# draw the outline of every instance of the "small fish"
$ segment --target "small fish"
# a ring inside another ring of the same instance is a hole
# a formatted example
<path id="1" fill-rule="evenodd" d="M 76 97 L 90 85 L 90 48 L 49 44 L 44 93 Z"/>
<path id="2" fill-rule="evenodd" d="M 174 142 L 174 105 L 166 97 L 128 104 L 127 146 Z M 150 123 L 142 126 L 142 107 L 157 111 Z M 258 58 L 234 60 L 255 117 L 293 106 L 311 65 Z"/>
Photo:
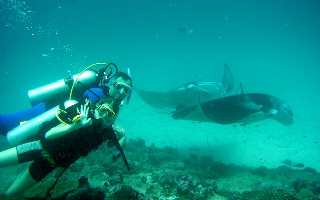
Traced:
<path id="1" fill-rule="evenodd" d="M 194 30 L 188 26 L 181 26 L 180 28 L 179 26 L 177 30 L 181 33 L 183 33 L 189 35 L 193 34 Z"/>

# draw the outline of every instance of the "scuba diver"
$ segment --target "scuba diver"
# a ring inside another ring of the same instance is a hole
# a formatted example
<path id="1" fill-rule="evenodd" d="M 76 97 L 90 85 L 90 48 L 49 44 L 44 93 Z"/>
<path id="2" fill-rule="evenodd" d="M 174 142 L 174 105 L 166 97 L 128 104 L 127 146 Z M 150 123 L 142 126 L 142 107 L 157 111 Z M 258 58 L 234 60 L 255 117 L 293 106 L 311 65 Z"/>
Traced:
<path id="1" fill-rule="evenodd" d="M 90 101 L 94 101 L 96 102 L 98 98 L 105 95 L 107 85 L 103 83 L 107 80 L 106 73 L 110 73 L 108 75 L 112 75 L 111 73 L 115 73 L 119 70 L 116 65 L 112 63 L 96 63 L 88 67 L 80 73 L 73 76 L 69 74 L 68 77 L 65 78 L 44 86 L 39 87 L 28 91 L 28 96 L 32 107 L 15 113 L 5 114 L 0 114 L 0 135 L 7 135 L 7 132 L 20 125 L 21 122 L 27 121 L 49 110 L 55 106 L 68 99 L 71 94 L 73 99 L 80 99 L 89 98 Z M 106 67 L 97 70 L 93 67 L 106 64 Z M 77 87 L 72 88 L 72 86 L 75 82 Z M 89 88 L 90 93 L 84 92 Z M 84 93 L 87 93 L 85 98 Z M 69 90 L 73 90 L 72 92 Z"/>
<path id="2" fill-rule="evenodd" d="M 57 111 L 63 102 L 68 99 L 77 100 L 82 104 L 86 98 L 90 101 L 91 105 L 93 105 L 100 99 L 109 95 L 110 88 L 110 84 L 115 78 L 115 74 L 126 76 L 124 72 L 119 72 L 118 67 L 113 63 L 97 63 L 89 66 L 80 73 L 73 76 L 70 75 L 66 78 L 28 91 L 28 95 L 32 108 L 27 109 L 16 113 L 0 115 L 0 135 L 6 136 L 8 141 L 11 145 L 16 145 L 36 136 L 39 131 L 40 127 L 44 122 L 55 118 Z M 131 91 L 127 98 L 127 103 L 131 95 Z M 103 67 L 96 69 L 99 65 L 103 65 Z"/>
<path id="3" fill-rule="evenodd" d="M 27 170 L 23 172 L 8 189 L 5 196 L 11 196 L 20 195 L 32 185 L 46 177 L 50 172 L 59 167 L 61 167 L 65 169 L 82 156 L 86 156 L 90 151 L 99 147 L 103 142 L 108 141 L 118 149 L 128 170 L 130 169 L 128 162 L 121 147 L 124 141 L 124 134 L 112 125 L 117 117 L 121 106 L 131 95 L 132 85 L 132 79 L 127 73 L 116 71 L 111 78 L 105 79 L 96 86 L 104 86 L 93 89 L 86 90 L 83 95 L 85 100 L 79 102 L 71 98 L 62 105 L 55 107 L 40 115 L 43 120 L 39 120 L 39 116 L 17 127 L 9 133 L 9 137 L 11 132 L 11 143 L 17 146 L 0 152 L 0 167 L 12 165 L 32 161 Z M 69 97 L 73 97 L 73 92 L 85 90 L 76 86 L 79 81 L 77 78 L 72 84 Z M 41 99 L 38 95 L 37 99 L 42 101 L 48 97 L 42 94 Z M 50 99 L 49 103 L 53 103 L 57 100 Z M 30 124 L 36 126 L 34 129 L 30 128 Z M 78 85 L 84 85 L 84 81 Z M 103 95 L 99 94 L 99 90 Z M 84 74 L 80 74 L 79 77 Z"/>

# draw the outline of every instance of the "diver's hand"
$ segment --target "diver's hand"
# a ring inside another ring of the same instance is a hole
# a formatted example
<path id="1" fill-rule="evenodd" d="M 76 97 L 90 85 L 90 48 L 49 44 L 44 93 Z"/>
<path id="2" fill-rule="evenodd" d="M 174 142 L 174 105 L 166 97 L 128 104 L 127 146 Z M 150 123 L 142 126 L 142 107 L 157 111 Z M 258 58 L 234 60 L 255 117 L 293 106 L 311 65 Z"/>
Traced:
<path id="1" fill-rule="evenodd" d="M 80 106 L 80 112 L 78 108 L 77 110 L 79 114 L 80 119 L 79 120 L 79 124 L 82 128 L 83 127 L 91 125 L 92 121 L 92 119 L 88 117 L 89 109 L 89 102 L 86 98 L 85 104 Z"/>
<path id="2" fill-rule="evenodd" d="M 77 119 L 74 119 L 72 124 L 60 124 L 52 128 L 47 132 L 45 134 L 45 139 L 50 140 L 56 139 L 73 132 L 74 131 L 80 128 L 91 125 L 92 123 L 92 119 L 88 117 L 89 109 L 89 103 L 87 100 L 86 102 L 83 106 L 82 104 L 79 111 L 79 109 L 77 109 L 78 115 Z"/>

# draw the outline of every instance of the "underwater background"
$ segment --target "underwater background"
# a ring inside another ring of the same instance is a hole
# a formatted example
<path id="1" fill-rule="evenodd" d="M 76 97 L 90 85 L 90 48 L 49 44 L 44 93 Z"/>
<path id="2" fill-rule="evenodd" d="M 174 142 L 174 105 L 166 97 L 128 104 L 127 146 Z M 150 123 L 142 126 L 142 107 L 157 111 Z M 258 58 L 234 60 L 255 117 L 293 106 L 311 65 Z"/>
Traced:
<path id="1" fill-rule="evenodd" d="M 69 71 L 76 73 L 92 63 L 113 61 L 124 71 L 130 68 L 136 88 L 165 91 L 186 82 L 198 80 L 220 81 L 225 63 L 229 65 L 235 77 L 237 88 L 242 82 L 246 92 L 261 92 L 276 96 L 287 102 L 292 108 L 294 115 L 294 125 L 284 126 L 272 120 L 268 120 L 245 126 L 195 122 L 172 119 L 168 113 L 157 110 L 143 102 L 139 96 L 134 93 L 129 105 L 123 107 L 117 123 L 125 128 L 128 138 L 142 138 L 148 143 L 160 147 L 169 146 L 205 154 L 218 161 L 254 167 L 263 166 L 274 168 L 282 165 L 286 159 L 320 171 L 320 116 L 320 48 L 320 2 L 316 0 L 261 0 L 163 0 L 159 1 L 143 0 L 130 1 L 126 0 L 50 0 L 46 1 L 34 0 L 0 0 L 0 86 L 1 92 L 0 107 L 1 113 L 8 113 L 30 107 L 27 96 L 27 90 L 49 83 L 67 76 Z"/>

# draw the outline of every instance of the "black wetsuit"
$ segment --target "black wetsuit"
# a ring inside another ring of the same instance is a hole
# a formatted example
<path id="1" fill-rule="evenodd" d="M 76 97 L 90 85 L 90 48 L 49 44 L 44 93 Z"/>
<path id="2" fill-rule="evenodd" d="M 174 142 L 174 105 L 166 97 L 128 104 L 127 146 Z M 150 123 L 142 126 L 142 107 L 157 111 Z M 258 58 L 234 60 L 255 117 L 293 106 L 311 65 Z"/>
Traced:
<path id="1" fill-rule="evenodd" d="M 41 156 L 36 156 L 36 158 L 30 167 L 30 173 L 33 178 L 38 181 L 45 177 L 50 172 L 57 167 L 67 167 L 78 159 L 82 156 L 86 156 L 90 151 L 99 147 L 106 140 L 110 139 L 110 135 L 114 134 L 112 127 L 103 128 L 102 120 L 94 120 L 92 125 L 74 131 L 58 138 L 50 140 L 42 139 L 41 142 L 43 148 L 50 156 L 50 157 L 54 162 L 54 164 L 44 157 L 43 154 L 44 151 L 41 152 Z"/>

